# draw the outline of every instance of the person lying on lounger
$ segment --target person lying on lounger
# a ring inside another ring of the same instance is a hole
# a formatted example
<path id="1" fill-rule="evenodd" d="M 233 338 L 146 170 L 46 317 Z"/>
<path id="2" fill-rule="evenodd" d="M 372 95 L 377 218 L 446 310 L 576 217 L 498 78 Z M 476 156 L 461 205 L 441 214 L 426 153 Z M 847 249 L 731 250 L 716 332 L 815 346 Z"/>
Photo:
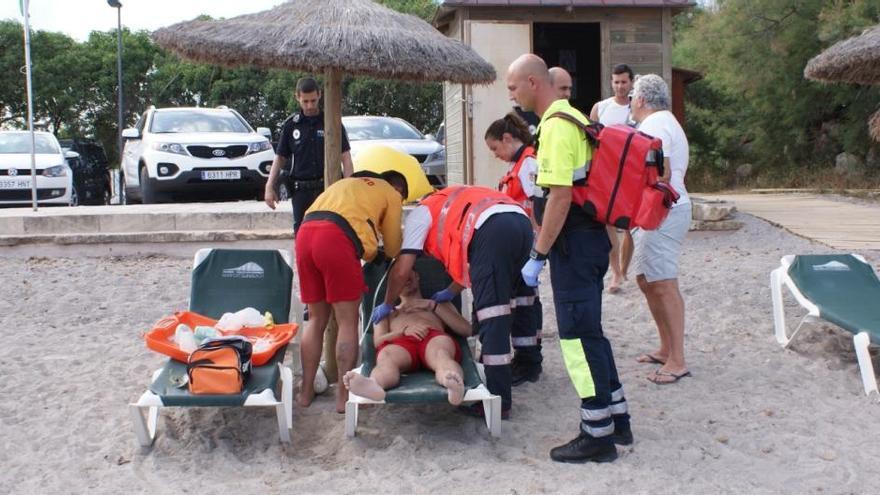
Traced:
<path id="1" fill-rule="evenodd" d="M 378 401 L 385 400 L 385 390 L 398 386 L 402 372 L 412 372 L 423 368 L 435 371 L 436 382 L 448 389 L 448 401 L 455 406 L 462 402 L 464 392 L 463 373 L 460 364 L 462 350 L 455 339 L 445 332 L 444 327 L 457 335 L 470 336 L 472 332 L 471 324 L 462 316 L 451 302 L 437 303 L 430 299 L 423 299 L 419 291 L 419 278 L 416 272 L 412 271 L 400 297 L 401 301 L 389 317 L 375 324 L 373 338 L 377 353 L 377 364 L 368 378 L 350 370 L 343 378 L 344 384 L 349 391 L 357 395 Z"/>

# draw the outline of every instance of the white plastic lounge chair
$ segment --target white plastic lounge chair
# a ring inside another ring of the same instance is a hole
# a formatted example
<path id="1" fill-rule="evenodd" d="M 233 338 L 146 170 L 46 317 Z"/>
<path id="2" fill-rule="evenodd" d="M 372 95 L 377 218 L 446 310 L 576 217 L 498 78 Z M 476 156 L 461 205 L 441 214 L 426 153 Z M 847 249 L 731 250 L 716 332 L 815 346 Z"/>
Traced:
<path id="1" fill-rule="evenodd" d="M 233 312 L 248 306 L 256 308 L 261 312 L 270 311 L 277 323 L 288 323 L 292 289 L 292 254 L 285 250 L 246 250 L 202 249 L 195 254 L 192 276 L 190 310 L 218 320 L 224 312 Z M 151 386 L 136 402 L 129 405 L 130 414 L 138 441 L 142 447 L 151 447 L 156 435 L 159 409 L 163 407 L 224 407 L 237 406 L 275 407 L 280 440 L 289 444 L 293 410 L 293 374 L 289 367 L 283 365 L 286 349 L 285 345 L 264 365 L 253 368 L 241 394 L 215 395 L 191 395 L 185 386 L 179 387 L 179 378 L 186 375 L 186 364 L 169 359 L 164 366 L 153 373 Z M 280 381 L 280 398 L 275 395 Z"/>
<path id="2" fill-rule="evenodd" d="M 845 255 L 786 255 L 781 260 L 781 266 L 771 272 L 771 292 L 774 311 L 774 321 L 776 340 L 786 349 L 805 323 L 823 320 L 834 324 L 854 334 L 853 339 L 865 394 L 878 393 L 878 385 L 868 348 L 871 343 L 880 344 L 880 281 L 874 269 L 860 255 L 849 254 Z M 790 336 L 787 334 L 782 296 L 782 285 L 788 288 L 795 299 L 807 312 Z"/>
<path id="3" fill-rule="evenodd" d="M 388 390 L 384 401 L 376 401 L 350 393 L 346 406 L 345 433 L 347 437 L 354 437 L 357 429 L 359 404 L 373 404 L 447 402 L 447 390 L 435 382 L 434 373 L 426 370 L 403 374 L 399 386 Z M 466 339 L 456 336 L 463 351 L 462 364 L 466 392 L 462 401 L 469 402 L 482 401 L 486 416 L 485 420 L 491 436 L 501 437 L 501 397 L 490 393 L 486 387 L 481 365 L 473 360 Z M 361 311 L 365 329 L 361 338 L 361 365 L 353 371 L 368 376 L 375 364 L 376 354 L 373 342 L 373 330 L 369 319 L 376 301 L 384 296 L 388 262 L 381 263 L 369 263 L 364 266 L 364 274 L 369 290 L 363 299 Z M 430 294 L 448 286 L 450 280 L 443 267 L 436 259 L 421 255 L 417 261 L 415 268 L 420 276 L 420 287 L 423 294 Z"/>

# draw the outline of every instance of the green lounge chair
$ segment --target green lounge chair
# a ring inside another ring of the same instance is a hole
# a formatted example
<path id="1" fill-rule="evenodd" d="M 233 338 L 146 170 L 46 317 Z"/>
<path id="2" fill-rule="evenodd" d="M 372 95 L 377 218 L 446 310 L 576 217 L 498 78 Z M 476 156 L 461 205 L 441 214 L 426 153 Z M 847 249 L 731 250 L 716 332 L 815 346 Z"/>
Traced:
<path id="1" fill-rule="evenodd" d="M 189 310 L 216 319 L 226 312 L 234 312 L 246 307 L 253 307 L 261 312 L 270 311 L 277 323 L 287 323 L 289 319 L 293 274 L 290 251 L 281 250 L 248 250 L 202 249 L 195 254 Z M 145 447 L 152 445 L 156 434 L 159 409 L 163 407 L 207 407 L 258 406 L 275 408 L 281 442 L 290 442 L 290 429 L 292 425 L 293 397 L 293 376 L 290 368 L 283 365 L 286 346 L 280 349 L 265 365 L 253 368 L 241 394 L 215 395 L 194 395 L 189 393 L 186 386 L 180 387 L 180 378 L 186 376 L 186 364 L 169 359 L 162 368 L 154 372 L 151 385 L 136 403 L 130 404 L 129 408 L 138 442 Z M 280 399 L 276 394 L 280 379 Z"/>
<path id="2" fill-rule="evenodd" d="M 847 254 L 843 255 L 788 255 L 781 258 L 781 266 L 771 272 L 771 294 L 773 303 L 775 334 L 779 344 L 787 348 L 804 323 L 822 320 L 830 322 L 852 333 L 865 394 L 878 393 L 877 381 L 868 348 L 871 343 L 880 344 L 880 281 L 874 269 L 859 255 Z M 782 285 L 788 288 L 796 300 L 807 312 L 790 336 L 786 332 Z"/>
<path id="3" fill-rule="evenodd" d="M 396 404 L 438 402 L 448 403 L 447 389 L 436 383 L 434 372 L 422 370 L 415 373 L 402 374 L 399 386 L 387 391 L 385 401 L 378 402 L 350 393 L 346 408 L 346 421 L 345 434 L 349 437 L 355 436 L 358 420 L 358 409 L 360 404 Z M 362 300 L 361 314 L 365 329 L 361 338 L 361 366 L 354 371 L 368 377 L 376 363 L 376 353 L 373 341 L 373 329 L 370 318 L 374 305 L 384 297 L 386 276 L 389 266 L 388 262 L 364 264 L 363 271 L 369 290 Z M 485 386 L 479 364 L 474 361 L 465 337 L 455 336 L 462 350 L 462 365 L 466 392 L 464 398 L 464 402 L 482 401 L 487 414 L 486 423 L 492 436 L 497 437 L 501 435 L 501 401 L 499 396 L 492 395 Z M 417 261 L 415 267 L 420 276 L 420 287 L 422 294 L 429 295 L 448 286 L 451 280 L 440 262 L 433 258 L 422 256 Z M 460 298 L 456 303 L 460 308 Z"/>

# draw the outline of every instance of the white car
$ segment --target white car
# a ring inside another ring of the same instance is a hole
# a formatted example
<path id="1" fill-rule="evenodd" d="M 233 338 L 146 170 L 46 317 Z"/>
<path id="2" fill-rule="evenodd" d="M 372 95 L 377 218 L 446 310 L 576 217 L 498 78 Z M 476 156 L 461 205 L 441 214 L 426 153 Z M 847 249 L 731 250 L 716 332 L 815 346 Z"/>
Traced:
<path id="1" fill-rule="evenodd" d="M 68 158 L 78 158 L 79 154 L 75 152 L 63 152 L 55 136 L 47 132 L 34 132 L 36 181 L 36 192 L 38 204 L 77 205 L 77 200 L 72 180 L 73 174 L 67 162 Z M 26 131 L 0 131 L 0 204 L 32 204 L 31 148 L 31 134 Z"/>
<path id="2" fill-rule="evenodd" d="M 400 118 L 372 116 L 350 116 L 341 118 L 350 143 L 352 157 L 356 156 L 360 149 L 368 145 L 379 144 L 389 146 L 414 157 L 420 164 L 432 185 L 442 187 L 446 185 L 446 170 L 445 147 L 432 138 L 424 135 L 408 122 Z"/>
<path id="3" fill-rule="evenodd" d="M 255 131 L 238 112 L 224 107 L 214 108 L 174 108 L 156 109 L 152 107 L 141 116 L 134 128 L 125 129 L 122 134 L 125 140 L 122 163 L 124 189 L 127 201 L 135 200 L 145 203 L 161 202 L 173 193 L 203 192 L 214 196 L 231 193 L 256 197 L 262 196 L 274 156 L 268 128 L 259 128 Z"/>

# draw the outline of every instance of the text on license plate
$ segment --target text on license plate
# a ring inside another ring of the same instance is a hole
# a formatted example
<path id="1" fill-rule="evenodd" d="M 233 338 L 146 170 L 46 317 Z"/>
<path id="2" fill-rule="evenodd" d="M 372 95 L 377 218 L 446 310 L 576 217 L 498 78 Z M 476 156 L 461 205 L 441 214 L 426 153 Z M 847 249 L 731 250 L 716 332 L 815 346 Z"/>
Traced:
<path id="1" fill-rule="evenodd" d="M 25 189 L 31 187 L 31 183 L 29 178 L 19 178 L 17 179 L 0 179 L 0 189 Z"/>
<path id="2" fill-rule="evenodd" d="M 217 170 L 215 171 L 202 171 L 201 176 L 202 180 L 222 180 L 239 179 L 241 178 L 241 174 L 240 170 Z"/>

